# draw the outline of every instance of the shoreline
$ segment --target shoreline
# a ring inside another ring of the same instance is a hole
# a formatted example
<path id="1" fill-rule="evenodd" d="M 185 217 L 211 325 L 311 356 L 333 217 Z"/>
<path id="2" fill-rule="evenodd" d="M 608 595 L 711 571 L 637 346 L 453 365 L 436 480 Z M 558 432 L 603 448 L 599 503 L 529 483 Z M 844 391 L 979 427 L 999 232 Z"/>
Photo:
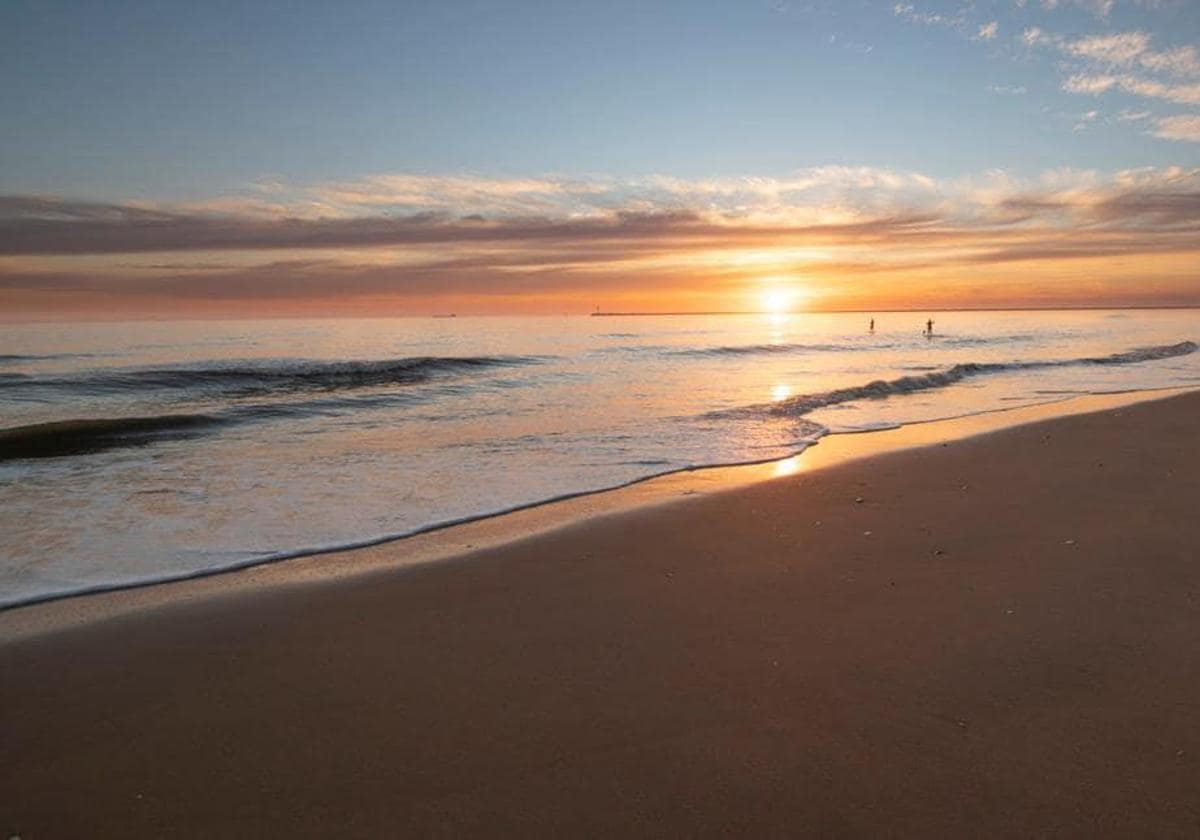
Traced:
<path id="1" fill-rule="evenodd" d="M 684 468 L 640 478 L 612 487 L 580 491 L 501 510 L 430 525 L 415 531 L 367 538 L 353 543 L 294 550 L 231 565 L 128 583 L 101 584 L 66 593 L 33 598 L 0 607 L 0 644 L 171 604 L 268 588 L 303 585 L 454 560 L 585 521 L 667 503 L 689 496 L 725 492 L 786 476 L 914 448 L 926 447 L 1053 419 L 1168 399 L 1200 389 L 1180 387 L 1079 395 L 1014 408 L 998 409 L 881 429 L 829 433 L 788 458 Z"/>

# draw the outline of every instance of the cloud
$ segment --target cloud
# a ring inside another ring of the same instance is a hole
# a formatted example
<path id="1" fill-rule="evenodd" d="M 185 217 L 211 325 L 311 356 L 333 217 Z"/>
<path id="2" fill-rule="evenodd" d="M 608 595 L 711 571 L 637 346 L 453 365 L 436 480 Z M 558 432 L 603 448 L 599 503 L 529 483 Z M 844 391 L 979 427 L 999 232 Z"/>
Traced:
<path id="1" fill-rule="evenodd" d="M 1200 56 L 1195 46 L 1184 46 L 1159 52 L 1148 52 L 1139 57 L 1140 64 L 1150 70 L 1170 74 L 1175 76 L 1196 78 L 1200 76 Z"/>
<path id="2" fill-rule="evenodd" d="M 982 40 L 990 41 L 995 39 L 998 33 L 999 25 L 997 21 L 991 21 L 991 22 L 981 25 L 978 30 L 976 35 L 977 39 Z"/>
<path id="3" fill-rule="evenodd" d="M 1033 47 L 1052 42 L 1052 38 L 1043 30 L 1039 27 L 1034 26 L 1024 29 L 1020 36 L 1020 41 L 1027 47 Z"/>
<path id="4" fill-rule="evenodd" d="M 1180 141 L 1200 142 L 1200 115 L 1180 115 L 1158 119 L 1152 133 L 1159 138 Z"/>
<path id="5" fill-rule="evenodd" d="M 1107 18 L 1115 7 L 1115 0 L 1041 0 L 1040 6 L 1047 11 L 1053 11 L 1065 5 L 1079 7 L 1091 12 L 1095 16 L 1102 19 Z M 1158 0 L 1133 0 L 1137 5 L 1146 6 L 1157 5 Z M 1025 8 L 1029 0 L 1013 0 L 1018 8 Z"/>
<path id="6" fill-rule="evenodd" d="M 1145 32 L 1133 31 L 1069 38 L 1051 34 L 1037 27 L 1024 30 L 1020 40 L 1028 48 L 1042 47 L 1055 49 L 1067 59 L 1063 66 L 1068 74 L 1062 81 L 1062 89 L 1067 92 L 1094 96 L 1113 91 L 1120 91 L 1130 95 L 1184 104 L 1200 104 L 1200 59 L 1194 46 L 1183 46 L 1160 50 L 1154 49 L 1151 37 Z"/>
<path id="7" fill-rule="evenodd" d="M 1073 93 L 1096 95 L 1116 89 L 1135 95 L 1150 98 L 1156 98 L 1183 104 L 1200 104 L 1200 83 L 1185 85 L 1169 85 L 1155 81 L 1128 75 L 1097 75 L 1077 74 L 1064 79 L 1063 90 Z"/>
<path id="8" fill-rule="evenodd" d="M 1118 85 L 1118 79 L 1113 76 L 1091 76 L 1083 74 L 1077 74 L 1064 80 L 1063 89 L 1068 92 L 1094 95 L 1106 92 Z"/>
<path id="9" fill-rule="evenodd" d="M 737 177 L 690 179 L 662 176 L 628 179 L 506 179 L 407 175 L 379 176 L 342 183 L 284 186 L 280 192 L 294 196 L 301 213 L 272 215 L 197 210 L 194 205 L 158 206 L 108 204 L 33 196 L 0 196 L 0 255 L 136 253 L 186 251 L 293 250 L 537 241 L 629 242 L 670 238 L 679 242 L 818 232 L 856 234 L 865 230 L 891 233 L 894 226 L 909 227 L 916 220 L 958 224 L 995 221 L 991 214 L 1012 193 L 1072 196 L 1071 205 L 1080 213 L 1089 205 L 1082 196 L 1108 194 L 1136 187 L 1173 192 L 1200 187 L 1200 170 L 1133 170 L 1105 179 L 1096 172 L 1056 170 L 1027 183 L 999 171 L 962 179 L 939 180 L 917 172 L 864 167 L 827 166 L 800 170 L 787 178 Z M 1182 133 L 1196 117 L 1160 119 L 1158 125 Z M 336 211 L 327 216 L 304 216 L 315 198 Z M 1080 121 L 1095 122 L 1098 110 L 1082 113 Z"/>
<path id="10" fill-rule="evenodd" d="M 1151 80 L 1126 77 L 1121 77 L 1118 82 L 1121 88 L 1129 93 L 1145 97 L 1162 99 L 1168 101 L 1184 104 L 1200 104 L 1200 82 L 1186 85 L 1170 85 Z"/>
<path id="11" fill-rule="evenodd" d="M 1200 58 L 1194 46 L 1183 46 L 1160 51 L 1151 49 L 1151 37 L 1143 31 L 1128 32 L 1086 37 L 1074 40 L 1058 40 L 1058 46 L 1067 54 L 1098 66 L 1127 68 L 1138 67 L 1150 72 L 1185 79 L 1200 79 Z"/>
<path id="12" fill-rule="evenodd" d="M 808 220 L 830 221 L 832 212 L 867 205 L 878 190 L 918 192 L 929 191 L 934 181 L 919 174 L 869 167 L 827 166 L 804 169 L 784 178 L 737 177 L 684 179 L 658 175 L 627 179 L 549 177 L 510 180 L 464 176 L 376 175 L 354 181 L 285 188 L 285 192 L 306 209 L 313 206 L 327 207 L 327 214 L 305 214 L 305 218 L 352 217 L 374 212 L 400 215 L 437 214 L 448 216 L 520 217 L 601 218 L 620 210 L 655 213 L 701 209 L 723 217 L 796 220 L 796 213 L 822 208 L 819 216 L 808 216 Z"/>
<path id="13" fill-rule="evenodd" d="M 911 4 L 898 3 L 893 4 L 892 11 L 895 16 L 912 23 L 930 26 L 951 28 L 967 35 L 967 16 L 969 9 L 963 8 L 951 15 L 919 10 Z"/>
<path id="14" fill-rule="evenodd" d="M 1041 5 L 1043 9 L 1050 11 L 1056 10 L 1063 5 L 1073 5 L 1085 9 L 1100 18 L 1107 18 L 1115 6 L 1115 0 L 1064 0 L 1045 0 L 1041 0 Z M 1023 8 L 1026 4 L 1023 0 L 1019 0 L 1017 5 Z"/>
<path id="15" fill-rule="evenodd" d="M 1150 42 L 1150 36 L 1143 32 L 1127 32 L 1105 35 L 1084 37 L 1076 40 L 1062 42 L 1062 49 L 1069 55 L 1101 63 L 1128 66 L 1136 59 L 1147 52 Z"/>
<path id="16" fill-rule="evenodd" d="M 163 206 L 108 204 L 29 196 L 0 196 L 0 304 L 10 313 L 37 306 L 56 313 L 70 301 L 105 301 L 112 307 L 184 305 L 226 311 L 237 302 L 278 301 L 290 308 L 368 306 L 354 301 L 447 299 L 482 301 L 516 300 L 565 301 L 602 292 L 611 300 L 625 295 L 686 294 L 701 289 L 716 296 L 765 274 L 796 273 L 827 284 L 833 297 L 852 287 L 892 295 L 905 272 L 930 272 L 935 286 L 965 269 L 999 271 L 1018 263 L 1087 263 L 1091 272 L 1107 270 L 1094 260 L 1133 256 L 1145 272 L 1164 262 L 1200 259 L 1200 168 L 1137 169 L 1114 173 L 1062 169 L 1025 180 L 999 170 L 943 181 L 919 173 L 860 167 L 818 167 L 781 178 L 506 179 L 403 175 L 310 185 L 278 184 L 277 197 L 290 196 L 304 212 L 318 196 L 341 196 L 336 215 L 313 218 Z M 503 207 L 542 182 L 570 188 L 535 187 L 538 205 L 552 192 L 560 202 L 538 217 L 518 212 L 464 213 L 482 206 Z M 1157 125 L 1191 140 L 1200 135 L 1200 125 L 1179 121 Z M 398 185 L 412 212 L 393 213 Z M 450 191 L 462 205 L 447 204 Z"/>

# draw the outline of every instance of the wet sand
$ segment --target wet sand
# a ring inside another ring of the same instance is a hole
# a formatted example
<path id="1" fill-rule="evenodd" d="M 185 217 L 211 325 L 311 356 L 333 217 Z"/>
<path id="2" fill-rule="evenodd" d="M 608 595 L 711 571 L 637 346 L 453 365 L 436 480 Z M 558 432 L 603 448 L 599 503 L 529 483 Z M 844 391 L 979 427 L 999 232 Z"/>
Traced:
<path id="1" fill-rule="evenodd" d="M 0 831 L 29 838 L 94 836 L 771 835 L 1195 836 L 1200 829 L 1200 491 L 1200 395 L 1193 394 L 845 463 L 725 492 L 600 517 L 446 563 L 193 599 L 0 646 Z"/>

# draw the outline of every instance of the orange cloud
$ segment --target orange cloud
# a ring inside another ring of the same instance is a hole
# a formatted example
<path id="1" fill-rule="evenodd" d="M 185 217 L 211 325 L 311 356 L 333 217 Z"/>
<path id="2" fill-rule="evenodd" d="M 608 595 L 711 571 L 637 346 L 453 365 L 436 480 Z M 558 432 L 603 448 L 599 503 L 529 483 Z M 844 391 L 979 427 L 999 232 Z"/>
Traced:
<path id="1" fill-rule="evenodd" d="M 1200 169 L 1137 169 L 1108 176 L 1064 169 L 1024 182 L 997 172 L 943 183 L 916 173 L 833 167 L 803 171 L 785 179 L 521 180 L 407 177 L 303 188 L 273 187 L 278 210 L 103 204 L 21 196 L 0 197 L 0 304 L 10 317 L 65 317 L 69 314 L 278 314 L 459 311 L 586 311 L 598 304 L 611 309 L 751 309 L 763 276 L 791 278 L 814 308 L 1200 304 Z M 336 212 L 312 217 L 305 211 L 332 203 Z"/>

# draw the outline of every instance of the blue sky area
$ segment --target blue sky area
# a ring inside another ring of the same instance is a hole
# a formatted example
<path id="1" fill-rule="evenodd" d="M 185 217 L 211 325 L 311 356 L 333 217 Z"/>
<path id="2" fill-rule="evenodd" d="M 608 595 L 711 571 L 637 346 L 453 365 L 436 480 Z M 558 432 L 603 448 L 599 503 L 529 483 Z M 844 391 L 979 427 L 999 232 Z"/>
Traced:
<path id="1" fill-rule="evenodd" d="M 199 200 L 269 178 L 305 184 L 389 172 L 454 173 L 507 177 L 553 173 L 629 177 L 654 173 L 690 178 L 732 174 L 778 176 L 806 167 L 840 164 L 918 171 L 940 179 L 1000 168 L 1022 177 L 1060 167 L 1106 170 L 1200 162 L 1200 133 L 1188 139 L 1189 118 L 1200 111 L 1199 79 L 1188 77 L 1187 48 L 1200 43 L 1200 3 L 1183 0 L 1038 0 L 965 3 L 767 0 L 667 2 L 431 2 L 427 3 L 63 2 L 8 0 L 0 9 L 0 113 L 0 191 L 108 200 Z M 1141 52 L 1082 50 L 1071 46 L 1093 36 L 1142 35 Z M 1165 138 L 1158 121 L 1173 117 L 1174 135 Z"/>

